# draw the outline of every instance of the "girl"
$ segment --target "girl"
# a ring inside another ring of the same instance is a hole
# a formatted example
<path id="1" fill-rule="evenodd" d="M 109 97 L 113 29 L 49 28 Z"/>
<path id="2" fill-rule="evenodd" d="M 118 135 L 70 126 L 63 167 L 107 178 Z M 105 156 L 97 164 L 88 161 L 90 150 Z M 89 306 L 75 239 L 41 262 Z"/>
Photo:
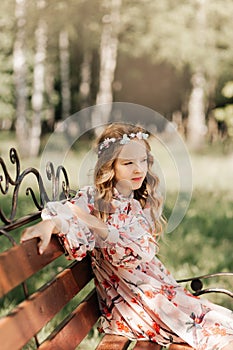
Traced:
<path id="1" fill-rule="evenodd" d="M 71 257 L 80 260 L 91 250 L 93 267 L 102 315 L 100 322 L 100 331 L 122 335 L 132 339 L 151 340 L 164 346 L 174 343 L 186 342 L 197 350 L 233 349 L 233 315 L 231 311 L 194 296 L 179 285 L 155 255 L 158 250 L 157 239 L 162 231 L 163 221 L 161 212 L 162 202 L 158 192 L 158 177 L 152 173 L 153 158 L 150 152 L 147 132 L 139 126 L 115 123 L 107 127 L 97 141 L 98 160 L 95 167 L 94 186 L 88 186 L 79 191 L 74 199 L 64 204 L 60 202 L 50 202 L 42 212 L 42 221 L 36 225 L 25 230 L 22 240 L 40 237 L 39 251 L 42 255 L 49 242 L 52 234 L 58 234 L 62 240 L 65 248 Z"/>

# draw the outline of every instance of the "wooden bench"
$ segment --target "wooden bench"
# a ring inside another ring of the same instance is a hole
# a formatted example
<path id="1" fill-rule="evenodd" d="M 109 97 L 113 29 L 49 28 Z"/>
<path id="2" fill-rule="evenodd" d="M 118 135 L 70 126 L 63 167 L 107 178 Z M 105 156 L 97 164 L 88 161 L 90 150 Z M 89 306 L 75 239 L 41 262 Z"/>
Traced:
<path id="1" fill-rule="evenodd" d="M 43 350 L 61 349 L 64 350 L 75 349 L 82 341 L 97 321 L 100 315 L 97 297 L 94 285 L 92 282 L 93 276 L 90 263 L 90 257 L 88 256 L 80 262 L 73 262 L 70 264 L 30 295 L 26 296 L 24 300 L 14 307 L 12 311 L 0 320 L 0 334 L 1 350 L 7 350 L 20 349 L 30 341 L 30 349 L 37 348 Z M 48 248 L 43 255 L 38 255 L 37 243 L 36 239 L 12 247 L 0 255 L 0 296 L 8 295 L 11 290 L 23 283 L 24 290 L 26 290 L 26 280 L 56 259 L 63 255 L 63 250 L 58 240 L 54 236 Z M 113 350 L 128 349 L 128 348 L 137 350 L 141 349 L 156 350 L 162 349 L 159 345 L 149 342 L 138 341 L 135 345 L 125 337 L 110 335 L 105 335 L 100 341 L 96 348 L 99 350 Z M 83 290 L 88 283 L 91 284 L 87 294 L 80 299 L 79 305 L 75 306 L 73 311 L 69 313 L 42 342 L 37 333 L 75 296 Z M 187 349 L 182 346 L 182 350 Z"/>
<path id="2" fill-rule="evenodd" d="M 11 245 L 0 253 L 0 293 L 1 303 L 0 338 L 1 350 L 30 349 L 50 350 L 95 349 L 100 350 L 143 349 L 158 350 L 163 348 L 156 343 L 139 341 L 133 342 L 122 336 L 107 335 L 103 336 L 97 335 L 93 338 L 86 341 L 89 331 L 97 333 L 95 325 L 100 315 L 89 255 L 80 262 L 74 261 L 70 262 L 65 258 L 63 249 L 57 238 L 53 237 L 48 248 L 43 255 L 38 255 L 37 240 L 35 239 L 19 244 L 19 238 L 23 227 L 34 224 L 40 216 L 40 211 L 44 205 L 43 201 L 48 199 L 48 195 L 45 191 L 39 174 L 36 169 L 30 168 L 23 172 L 20 171 L 19 160 L 15 150 L 11 150 L 11 158 L 18 168 L 15 180 L 10 176 L 3 160 L 0 158 L 3 174 L 0 179 L 0 188 L 2 195 L 6 195 L 10 186 L 14 187 L 12 205 L 7 216 L 0 208 L 0 217 L 4 224 L 0 228 L 1 247 L 5 241 L 9 241 Z M 26 176 L 30 173 L 37 178 L 40 191 L 40 201 L 36 200 L 36 196 L 32 190 L 26 191 L 31 194 L 38 209 L 36 213 L 16 218 L 19 189 Z M 55 172 L 50 163 L 49 171 L 53 186 L 58 186 L 59 172 Z M 64 196 L 68 196 L 70 192 L 68 184 L 68 178 L 65 170 L 61 168 L 61 172 L 64 176 L 63 191 Z M 191 348 L 186 345 L 178 345 L 172 344 L 169 350 L 186 350 Z M 52 189 L 53 195 L 51 199 L 55 200 L 54 195 L 58 193 L 58 188 Z M 39 285 L 40 279 L 44 282 Z M 16 299 L 16 304 L 11 304 Z M 93 339 L 97 340 L 92 343 Z"/>

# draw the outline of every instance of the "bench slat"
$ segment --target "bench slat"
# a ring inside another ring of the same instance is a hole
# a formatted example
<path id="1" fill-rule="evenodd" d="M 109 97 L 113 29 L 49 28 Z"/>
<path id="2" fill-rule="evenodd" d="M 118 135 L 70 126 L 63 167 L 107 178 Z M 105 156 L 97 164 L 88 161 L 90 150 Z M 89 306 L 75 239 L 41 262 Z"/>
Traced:
<path id="1" fill-rule="evenodd" d="M 136 345 L 133 350 L 161 350 L 162 348 L 163 347 L 158 344 L 152 342 L 144 341 L 138 341 L 136 344 Z"/>
<path id="2" fill-rule="evenodd" d="M 172 344 L 171 346 L 170 344 L 169 350 L 195 350 L 195 349 L 191 347 L 186 344 Z"/>
<path id="3" fill-rule="evenodd" d="M 72 350 L 76 348 L 78 344 L 82 341 L 94 325 L 98 319 L 100 315 L 97 296 L 96 291 L 94 291 L 86 298 L 68 318 L 64 320 L 64 321 L 39 348 L 41 350 L 65 350 Z"/>
<path id="4" fill-rule="evenodd" d="M 97 347 L 96 350 L 126 350 L 130 343 L 130 340 L 125 337 L 117 335 L 112 335 L 109 334 L 105 335 Z"/>
<path id="5" fill-rule="evenodd" d="M 20 348 L 24 345 L 50 320 L 65 306 L 67 302 L 77 294 L 86 284 L 92 277 L 89 256 L 79 263 L 75 262 L 71 267 L 66 269 L 47 285 L 34 294 L 27 300 L 18 305 L 18 307 L 14 309 L 12 313 L 0 320 L 0 328 L 1 350 L 8 349 L 16 349 Z"/>
<path id="6" fill-rule="evenodd" d="M 37 249 L 36 238 L 29 241 L 25 241 L 22 245 L 15 246 L 4 252 L 0 254 L 0 298 L 21 283 L 38 271 L 51 262 L 64 253 L 62 248 L 57 239 L 54 236 L 52 240 L 46 251 L 41 255 L 38 254 Z"/>

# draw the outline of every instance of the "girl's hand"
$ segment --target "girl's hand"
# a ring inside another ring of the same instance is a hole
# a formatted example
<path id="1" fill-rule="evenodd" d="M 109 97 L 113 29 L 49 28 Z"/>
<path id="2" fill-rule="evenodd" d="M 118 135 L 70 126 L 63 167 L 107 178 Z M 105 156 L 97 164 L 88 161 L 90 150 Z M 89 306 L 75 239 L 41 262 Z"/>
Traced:
<path id="1" fill-rule="evenodd" d="M 40 222 L 33 226 L 26 228 L 23 232 L 23 234 L 21 238 L 21 242 L 32 239 L 33 238 L 37 238 L 37 236 L 40 240 L 40 241 L 38 245 L 39 250 L 39 254 L 43 254 L 43 253 L 47 247 L 51 239 L 51 237 L 55 227 L 55 223 L 51 220 L 45 220 Z"/>

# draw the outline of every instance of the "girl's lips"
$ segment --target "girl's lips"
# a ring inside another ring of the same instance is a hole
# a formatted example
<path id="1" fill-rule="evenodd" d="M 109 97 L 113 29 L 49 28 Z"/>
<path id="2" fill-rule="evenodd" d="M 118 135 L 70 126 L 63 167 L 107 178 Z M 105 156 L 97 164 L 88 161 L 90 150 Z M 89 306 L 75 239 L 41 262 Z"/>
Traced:
<path id="1" fill-rule="evenodd" d="M 142 179 L 142 177 L 138 177 L 136 178 L 132 178 L 133 181 L 141 181 Z"/>

